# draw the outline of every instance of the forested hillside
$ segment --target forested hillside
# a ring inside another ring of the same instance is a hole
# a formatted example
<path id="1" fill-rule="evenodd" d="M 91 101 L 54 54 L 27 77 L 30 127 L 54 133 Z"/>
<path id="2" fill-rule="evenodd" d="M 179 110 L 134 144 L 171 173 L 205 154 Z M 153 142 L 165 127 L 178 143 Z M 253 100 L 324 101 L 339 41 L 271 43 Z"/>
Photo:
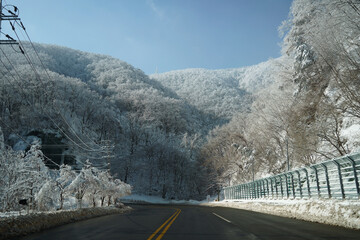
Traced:
<path id="1" fill-rule="evenodd" d="M 221 185 L 244 182 L 267 175 L 286 171 L 288 167 L 292 169 L 322 161 L 360 150 L 360 98 L 359 94 L 360 86 L 360 1 L 323 0 L 319 1 L 305 0 L 295 0 L 292 5 L 289 19 L 282 24 L 280 31 L 284 34 L 283 47 L 283 54 L 289 58 L 286 64 L 279 70 L 276 80 L 268 87 L 257 93 L 249 115 L 243 114 L 233 117 L 230 123 L 212 131 L 202 151 L 202 158 L 218 177 L 214 181 Z"/>
<path id="2" fill-rule="evenodd" d="M 203 145 L 208 131 L 227 122 L 233 114 L 240 112 L 248 113 L 253 99 L 252 91 L 273 82 L 272 68 L 278 60 L 274 60 L 248 68 L 212 71 L 202 70 L 185 70 L 188 74 L 182 75 L 183 83 L 178 83 L 171 73 L 159 76 L 163 81 L 159 83 L 158 78 L 150 78 L 141 71 L 122 61 L 110 57 L 77 51 L 63 47 L 28 43 L 23 45 L 26 50 L 26 56 L 11 48 L 1 47 L 5 57 L 1 62 L 3 66 L 1 92 L 1 126 L 3 130 L 6 144 L 17 151 L 28 151 L 32 142 L 41 141 L 48 167 L 57 168 L 57 164 L 68 164 L 76 168 L 81 168 L 87 159 L 102 169 L 110 168 L 112 173 L 126 183 L 132 184 L 135 192 L 158 195 L 168 198 L 185 198 L 203 196 L 204 190 L 208 188 L 206 171 L 198 160 L 199 149 Z M 190 97 L 198 97 L 196 101 Z"/>
<path id="3" fill-rule="evenodd" d="M 31 60 L 31 65 L 27 62 L 25 57 L 11 48 L 1 47 L 6 58 L 2 57 L 1 102 L 1 127 L 4 133 L 5 143 L 17 151 L 29 149 L 31 141 L 42 140 L 42 151 L 50 158 L 47 164 L 52 167 L 64 163 L 80 169 L 88 158 L 95 166 L 106 169 L 110 166 L 112 173 L 125 182 L 130 183 L 134 186 L 134 190 L 146 194 L 154 194 L 169 198 L 197 196 L 201 194 L 201 185 L 193 180 L 196 175 L 201 177 L 201 171 L 194 160 L 193 150 L 201 134 L 205 134 L 217 120 L 214 116 L 201 112 L 181 99 L 174 93 L 148 77 L 141 71 L 122 61 L 105 56 L 86 53 L 62 47 L 36 44 L 35 47 L 42 61 L 37 58 L 36 53 L 30 44 L 25 44 L 25 48 Z"/>
<path id="4" fill-rule="evenodd" d="M 254 99 L 253 93 L 268 86 L 276 79 L 276 75 L 286 61 L 282 58 L 267 61 L 254 66 L 232 69 L 213 70 L 203 69 L 190 69 L 174 71 L 161 74 L 153 74 L 150 77 L 160 82 L 165 86 L 177 93 L 180 97 L 193 104 L 202 111 L 216 115 L 221 117 L 230 118 L 235 114 L 240 112 L 245 113 L 250 111 L 251 104 Z"/>

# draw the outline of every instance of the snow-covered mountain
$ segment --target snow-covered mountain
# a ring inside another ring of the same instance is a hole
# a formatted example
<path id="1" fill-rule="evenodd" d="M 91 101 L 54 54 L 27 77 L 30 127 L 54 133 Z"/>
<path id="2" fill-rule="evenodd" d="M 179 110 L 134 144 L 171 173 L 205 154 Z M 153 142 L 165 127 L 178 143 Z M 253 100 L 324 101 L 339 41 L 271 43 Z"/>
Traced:
<path id="1" fill-rule="evenodd" d="M 44 154 L 51 159 L 47 164 L 53 161 L 58 164 L 65 163 L 74 165 L 79 168 L 88 159 L 97 166 L 105 168 L 106 164 L 111 164 L 112 172 L 124 181 L 133 185 L 135 191 L 159 195 L 166 197 L 189 196 L 197 190 L 191 190 L 188 183 L 198 172 L 193 159 L 195 155 L 188 157 L 195 145 L 186 147 L 187 143 L 192 141 L 192 136 L 205 135 L 218 121 L 216 117 L 198 110 L 157 81 L 151 79 L 140 70 L 120 60 L 107 56 L 83 52 L 63 47 L 49 45 L 35 44 L 36 49 L 42 61 L 40 62 L 31 45 L 26 43 L 25 49 L 33 65 L 28 63 L 25 57 L 11 48 L 2 48 L 11 63 L 5 62 L 7 72 L 0 77 L 0 99 L 2 103 L 0 107 L 1 126 L 7 146 L 26 151 L 30 148 L 29 138 L 40 140 Z M 163 178 L 164 173 L 167 177 Z"/>
<path id="2" fill-rule="evenodd" d="M 253 100 L 253 93 L 265 88 L 274 81 L 278 72 L 282 65 L 284 58 L 272 59 L 254 66 L 231 69 L 210 70 L 206 69 L 189 69 L 173 71 L 159 74 L 150 75 L 151 78 L 156 80 L 166 87 L 172 90 L 181 97 L 201 110 L 206 112 L 215 114 L 222 117 L 230 117 L 237 113 L 248 111 Z"/>

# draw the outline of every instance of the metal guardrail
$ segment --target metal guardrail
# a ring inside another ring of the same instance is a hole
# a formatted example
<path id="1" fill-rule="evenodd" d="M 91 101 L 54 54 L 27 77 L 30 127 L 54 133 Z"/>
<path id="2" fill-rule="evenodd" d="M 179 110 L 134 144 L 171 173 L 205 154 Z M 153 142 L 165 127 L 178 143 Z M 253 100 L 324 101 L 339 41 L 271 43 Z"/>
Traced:
<path id="1" fill-rule="evenodd" d="M 237 199 L 256 199 L 260 198 L 271 199 L 292 199 L 315 198 L 355 199 L 360 199 L 359 174 L 360 176 L 360 153 L 340 157 L 335 159 L 292 171 L 261 179 L 252 182 L 223 188 L 224 194 L 226 200 Z"/>

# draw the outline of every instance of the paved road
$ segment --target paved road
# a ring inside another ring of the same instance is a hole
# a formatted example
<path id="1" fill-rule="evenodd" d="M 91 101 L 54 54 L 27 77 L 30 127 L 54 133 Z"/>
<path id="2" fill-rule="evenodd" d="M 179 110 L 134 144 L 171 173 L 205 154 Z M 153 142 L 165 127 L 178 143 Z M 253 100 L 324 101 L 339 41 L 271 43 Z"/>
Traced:
<path id="1" fill-rule="evenodd" d="M 143 239 L 153 240 L 157 239 L 180 240 L 215 240 L 230 239 L 243 240 L 247 239 L 251 240 L 262 239 L 288 240 L 303 239 L 320 240 L 327 239 L 331 240 L 338 239 L 345 240 L 349 239 L 360 240 L 360 231 L 302 221 L 246 211 L 227 208 L 190 206 L 168 206 L 146 205 L 133 205 L 134 210 L 129 213 L 121 215 L 111 215 L 83 221 L 62 226 L 23 238 L 23 240 L 45 239 L 58 240 L 93 239 L 110 240 L 114 239 L 118 240 Z"/>

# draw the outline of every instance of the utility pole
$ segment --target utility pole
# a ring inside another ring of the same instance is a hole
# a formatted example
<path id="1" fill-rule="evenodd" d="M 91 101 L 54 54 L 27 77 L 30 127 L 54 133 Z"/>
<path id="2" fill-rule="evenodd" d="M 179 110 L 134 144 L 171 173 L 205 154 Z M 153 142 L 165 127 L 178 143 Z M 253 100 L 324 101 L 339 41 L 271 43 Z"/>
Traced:
<path id="1" fill-rule="evenodd" d="M 19 12 L 17 7 L 12 5 L 3 5 L 3 1 L 1 0 L 0 1 L 0 45 L 18 45 L 18 42 L 9 35 L 2 32 L 2 21 L 14 21 L 19 20 L 21 19 L 17 16 Z M 5 117 L 5 101 L 3 101 L 3 107 L 2 105 L 3 110 L 0 117 L 3 118 Z M 3 34 L 7 39 L 6 40 L 2 40 L 2 39 Z M 4 97 L 4 90 L 4 86 L 2 90 L 2 94 Z M 14 30 L 14 24 L 10 22 L 11 25 Z M 3 80 L 4 82 L 3 87 L 4 85 L 5 87 L 5 77 Z M 10 10 L 11 6 L 13 9 L 13 11 Z M 11 15 L 6 15 L 9 14 Z"/>
<path id="2" fill-rule="evenodd" d="M 0 39 L 1 37 L 1 31 L 2 27 L 1 29 L 2 15 L 2 0 L 0 0 Z"/>
<path id="3" fill-rule="evenodd" d="M 2 0 L 0 0 L 0 45 L 4 45 L 5 44 L 9 45 L 14 44 L 18 44 L 18 42 L 9 35 L 7 34 L 3 34 L 2 29 L 2 21 L 13 21 L 20 20 L 20 18 L 18 16 L 18 8 L 15 6 L 11 5 L 7 5 L 3 6 Z M 8 39 L 4 40 L 1 40 L 2 35 L 6 35 L 4 36 Z M 12 11 L 6 8 L 9 7 L 13 7 L 13 11 Z M 8 13 L 3 13 L 4 11 L 4 10 Z M 6 14 L 10 14 L 11 15 L 6 15 Z"/>

